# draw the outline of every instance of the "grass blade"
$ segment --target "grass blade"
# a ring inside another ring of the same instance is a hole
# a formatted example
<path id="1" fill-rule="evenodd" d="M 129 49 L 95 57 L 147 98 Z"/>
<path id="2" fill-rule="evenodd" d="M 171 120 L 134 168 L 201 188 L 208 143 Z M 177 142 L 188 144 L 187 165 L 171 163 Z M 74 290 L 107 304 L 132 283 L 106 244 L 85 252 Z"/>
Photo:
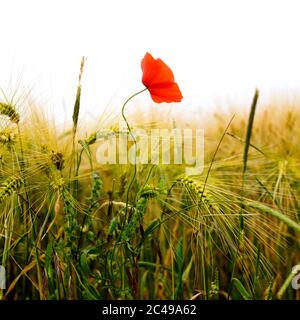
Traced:
<path id="1" fill-rule="evenodd" d="M 233 278 L 232 280 L 235 287 L 241 295 L 242 296 L 244 300 L 251 300 L 251 296 L 250 294 L 245 288 L 241 282 L 237 278 Z"/>

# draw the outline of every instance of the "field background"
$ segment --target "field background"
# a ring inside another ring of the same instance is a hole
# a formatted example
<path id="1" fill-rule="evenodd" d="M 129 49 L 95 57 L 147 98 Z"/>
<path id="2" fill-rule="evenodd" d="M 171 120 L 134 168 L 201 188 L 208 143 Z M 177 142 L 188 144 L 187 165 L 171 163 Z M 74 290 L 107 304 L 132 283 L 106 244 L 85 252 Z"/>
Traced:
<path id="1" fill-rule="evenodd" d="M 1 291 L 1 299 L 299 299 L 299 291 L 290 287 L 294 276 L 291 269 L 300 262 L 299 239 L 300 234 L 299 213 L 299 103 L 297 99 L 274 101 L 267 105 L 259 105 L 259 92 L 256 90 L 251 106 L 245 106 L 245 112 L 212 113 L 202 124 L 205 131 L 205 170 L 200 176 L 185 176 L 185 165 L 136 165 L 137 177 L 133 180 L 134 165 L 98 165 L 95 155 L 99 142 L 97 138 L 120 133 L 117 122 L 100 126 L 97 120 L 94 129 L 78 122 L 81 91 L 78 84 L 72 126 L 58 129 L 30 99 L 16 104 L 6 101 L 0 103 L 1 123 L 1 181 L 0 198 L 1 202 L 0 225 L 1 263 L 6 267 L 8 288 Z M 153 106 L 148 115 L 135 113 L 130 119 L 132 126 L 146 129 L 183 127 L 198 128 L 200 123 L 173 118 Z M 27 111 L 22 115 L 24 104 Z M 25 102 L 32 104 L 30 110 Z"/>

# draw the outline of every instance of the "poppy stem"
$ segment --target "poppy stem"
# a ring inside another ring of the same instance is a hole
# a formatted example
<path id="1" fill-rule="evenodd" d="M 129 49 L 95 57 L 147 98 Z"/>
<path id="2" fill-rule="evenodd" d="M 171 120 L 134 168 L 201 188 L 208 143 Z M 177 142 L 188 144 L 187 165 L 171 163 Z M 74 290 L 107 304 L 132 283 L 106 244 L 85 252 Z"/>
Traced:
<path id="1" fill-rule="evenodd" d="M 130 96 L 123 105 L 121 113 L 124 120 L 127 126 L 128 131 L 134 143 L 135 149 L 135 158 L 136 156 L 137 148 L 136 144 L 136 140 L 133 134 L 126 117 L 124 112 L 125 110 L 125 108 L 128 102 L 136 96 L 145 91 L 149 89 L 145 88 Z M 129 198 L 129 194 L 133 184 L 136 177 L 136 170 L 137 172 L 136 165 L 136 161 L 135 159 L 134 166 L 134 173 L 127 190 L 126 195 L 126 203 L 125 216 L 124 223 L 126 223 L 128 208 Z"/>

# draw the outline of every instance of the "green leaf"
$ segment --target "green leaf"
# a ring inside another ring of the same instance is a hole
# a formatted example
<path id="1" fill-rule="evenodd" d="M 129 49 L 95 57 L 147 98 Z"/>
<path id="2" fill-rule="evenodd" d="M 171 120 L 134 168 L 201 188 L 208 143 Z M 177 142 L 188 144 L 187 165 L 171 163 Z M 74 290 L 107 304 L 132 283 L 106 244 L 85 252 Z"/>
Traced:
<path id="1" fill-rule="evenodd" d="M 233 278 L 232 281 L 235 287 L 241 295 L 242 296 L 244 300 L 251 300 L 251 294 L 248 292 L 240 281 L 239 279 L 235 278 Z"/>
<path id="2" fill-rule="evenodd" d="M 83 251 L 80 257 L 80 264 L 82 271 L 86 274 L 90 274 L 91 272 L 89 265 L 89 260 L 97 255 L 97 252 L 95 248 L 88 248 L 84 250 Z"/>
<path id="3" fill-rule="evenodd" d="M 46 249 L 45 260 L 45 266 L 46 270 L 48 268 L 51 261 L 52 253 L 52 244 L 53 243 L 49 242 Z"/>
<path id="4" fill-rule="evenodd" d="M 160 221 L 158 219 L 154 219 L 148 226 L 145 231 L 144 234 L 144 238 L 148 237 L 160 224 Z"/>

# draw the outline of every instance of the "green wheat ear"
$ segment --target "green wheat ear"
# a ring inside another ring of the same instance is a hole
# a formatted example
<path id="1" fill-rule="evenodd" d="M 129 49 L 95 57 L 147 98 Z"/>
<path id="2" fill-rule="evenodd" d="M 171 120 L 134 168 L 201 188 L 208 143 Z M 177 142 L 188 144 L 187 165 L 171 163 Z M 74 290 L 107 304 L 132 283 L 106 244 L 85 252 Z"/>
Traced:
<path id="1" fill-rule="evenodd" d="M 2 185 L 0 191 L 0 202 L 1 202 L 7 197 L 11 195 L 20 187 L 24 184 L 24 180 L 20 177 L 14 177 L 7 179 Z"/>
<path id="2" fill-rule="evenodd" d="M 1 131 L 0 134 L 0 144 L 10 146 L 14 144 L 16 136 L 15 135 L 15 134 L 8 131 Z"/>
<path id="3" fill-rule="evenodd" d="M 183 178 L 179 178 L 173 183 L 183 187 L 188 191 L 195 195 L 197 199 L 201 199 L 208 207 L 217 211 L 219 209 L 217 205 L 216 206 L 216 201 L 214 201 L 213 196 L 207 189 L 204 190 L 203 184 L 200 182 L 195 181 L 192 179 L 188 177 L 181 177 Z"/>
<path id="4" fill-rule="evenodd" d="M 81 92 L 81 80 L 83 72 L 84 66 L 84 65 L 86 58 L 84 57 L 82 57 L 80 66 L 80 70 L 78 78 L 78 82 L 76 96 L 73 112 L 73 117 L 72 115 L 73 123 L 73 130 L 76 134 L 78 121 L 80 108 Z"/>
<path id="5" fill-rule="evenodd" d="M 8 103 L 6 103 L 0 102 L 0 115 L 3 115 L 9 117 L 9 118 L 12 122 L 17 124 L 19 122 L 20 118 L 19 114 L 17 113 L 15 108 L 12 104 Z"/>

